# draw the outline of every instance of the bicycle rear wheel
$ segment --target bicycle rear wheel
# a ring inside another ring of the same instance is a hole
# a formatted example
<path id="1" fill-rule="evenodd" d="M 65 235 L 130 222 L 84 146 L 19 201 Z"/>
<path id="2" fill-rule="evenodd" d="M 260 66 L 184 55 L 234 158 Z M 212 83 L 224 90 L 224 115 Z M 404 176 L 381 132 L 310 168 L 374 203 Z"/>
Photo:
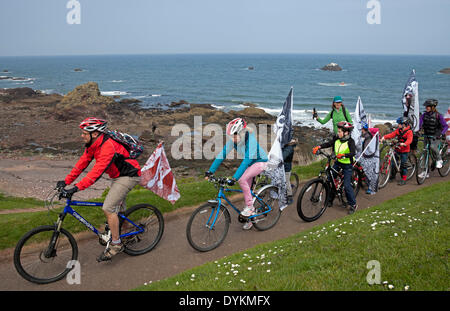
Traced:
<path id="1" fill-rule="evenodd" d="M 195 210 L 189 220 L 186 229 L 186 234 L 189 244 L 195 249 L 202 252 L 210 251 L 217 247 L 224 241 L 228 231 L 231 220 L 228 210 L 222 205 L 206 203 Z"/>
<path id="2" fill-rule="evenodd" d="M 271 209 L 270 211 L 264 214 L 250 218 L 255 228 L 261 231 L 267 230 L 273 227 L 278 221 L 281 215 L 281 211 L 279 206 L 278 193 L 278 189 L 276 186 L 268 185 L 259 190 L 260 191 L 256 194 L 260 201 L 255 197 L 253 201 L 254 206 L 257 214 L 263 213 Z"/>
<path id="3" fill-rule="evenodd" d="M 440 153 L 443 161 L 442 168 L 438 168 L 438 171 L 441 177 L 444 177 L 448 175 L 450 171 L 450 156 L 448 153 L 448 148 L 449 148 L 447 143 L 445 143 L 445 146 L 441 149 Z"/>
<path id="4" fill-rule="evenodd" d="M 31 282 L 39 284 L 48 284 L 60 280 L 66 276 L 73 268 L 70 262 L 77 259 L 78 255 L 78 248 L 74 237 L 62 227 L 58 233 L 55 226 L 49 225 L 47 226 L 41 226 L 33 229 L 24 235 L 17 244 L 14 253 L 14 264 L 17 271 L 23 278 Z"/>
<path id="5" fill-rule="evenodd" d="M 408 161 L 406 165 L 407 165 L 407 180 L 411 179 L 414 175 L 416 170 L 416 166 L 417 160 L 415 155 L 411 153 L 410 153 L 408 157 Z"/>
<path id="6" fill-rule="evenodd" d="M 385 187 L 389 180 L 391 172 L 391 158 L 388 156 L 386 156 L 383 160 L 380 166 L 379 181 L 378 188 L 381 189 L 381 188 Z"/>
<path id="7" fill-rule="evenodd" d="M 429 173 L 428 156 L 427 152 L 425 150 L 420 156 L 418 160 L 417 158 L 416 171 L 416 180 L 419 185 L 423 184 Z"/>
<path id="8" fill-rule="evenodd" d="M 124 214 L 125 218 L 119 217 L 121 238 L 124 244 L 124 252 L 132 256 L 144 254 L 152 250 L 159 242 L 162 236 L 164 229 L 164 220 L 160 211 L 155 207 L 149 204 L 138 204 L 126 210 Z M 143 232 L 126 236 L 124 235 L 140 230 L 141 228 Z"/>
<path id="9" fill-rule="evenodd" d="M 327 206 L 326 205 L 329 191 L 325 181 L 319 177 L 308 182 L 302 189 L 299 195 L 297 202 L 297 211 L 300 218 L 307 222 L 311 222 L 317 220 L 324 212 Z"/>

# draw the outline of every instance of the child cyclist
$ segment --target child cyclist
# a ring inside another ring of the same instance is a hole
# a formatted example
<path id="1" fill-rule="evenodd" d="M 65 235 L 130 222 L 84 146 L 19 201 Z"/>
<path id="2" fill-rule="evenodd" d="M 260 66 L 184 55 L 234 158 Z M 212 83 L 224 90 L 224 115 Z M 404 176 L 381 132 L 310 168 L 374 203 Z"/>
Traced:
<path id="1" fill-rule="evenodd" d="M 253 206 L 253 199 L 250 191 L 252 186 L 253 178 L 266 169 L 268 157 L 264 149 L 260 147 L 254 134 L 247 129 L 247 124 L 245 120 L 241 118 L 235 118 L 227 124 L 226 131 L 227 137 L 230 138 L 221 152 L 219 153 L 209 169 L 205 174 L 207 178 L 215 172 L 226 157 L 229 152 L 236 148 L 239 155 L 243 157 L 243 160 L 235 173 L 227 184 L 233 185 L 237 180 L 243 192 L 245 203 L 245 208 L 240 214 L 245 217 L 249 217 L 255 214 L 255 210 Z M 243 229 L 247 230 L 252 227 L 252 221 L 244 223 Z"/>
<path id="2" fill-rule="evenodd" d="M 319 146 L 313 147 L 313 153 L 316 154 L 319 149 L 333 147 L 334 154 L 336 155 L 337 159 L 333 167 L 336 171 L 342 169 L 344 174 L 344 187 L 347 200 L 350 206 L 349 213 L 350 214 L 354 213 L 358 207 L 352 186 L 351 181 L 353 170 L 354 157 L 356 153 L 356 148 L 354 140 L 351 137 L 351 131 L 353 130 L 353 126 L 350 122 L 342 121 L 337 123 L 337 136 L 334 137 L 332 141 L 327 142 Z M 327 203 L 332 203 L 333 198 Z"/>
<path id="3" fill-rule="evenodd" d="M 384 135 L 381 140 L 382 144 L 386 139 L 391 139 L 397 137 L 399 141 L 399 147 L 395 151 L 400 156 L 401 166 L 400 164 L 401 172 L 401 179 L 398 184 L 401 185 L 405 185 L 407 176 L 407 163 L 410 150 L 410 146 L 412 142 L 413 138 L 413 133 L 407 117 L 399 117 L 397 120 L 398 125 L 398 129 L 391 133 Z M 391 176 L 395 176 L 395 171 Z M 392 167 L 392 171 L 394 171 L 394 167 Z"/>

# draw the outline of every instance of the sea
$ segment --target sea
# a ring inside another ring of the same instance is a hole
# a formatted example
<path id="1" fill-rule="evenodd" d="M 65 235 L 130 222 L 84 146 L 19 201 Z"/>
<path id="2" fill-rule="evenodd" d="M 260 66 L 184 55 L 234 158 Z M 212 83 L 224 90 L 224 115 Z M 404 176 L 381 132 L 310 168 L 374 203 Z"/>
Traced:
<path id="1" fill-rule="evenodd" d="M 251 103 L 273 115 L 278 114 L 292 86 L 294 89 L 294 122 L 304 125 L 322 127 L 311 115 L 314 107 L 322 118 L 330 111 L 333 96 L 342 96 L 345 107 L 353 114 L 358 97 L 361 98 L 365 112 L 369 114 L 373 123 L 393 122 L 403 111 L 401 101 L 403 90 L 412 70 L 416 70 L 416 78 L 419 84 L 419 100 L 421 105 L 428 98 L 435 98 L 439 100 L 438 110 L 446 111 L 450 104 L 450 75 L 438 73 L 441 69 L 450 67 L 450 55 L 438 56 L 383 55 L 267 54 L 173 54 L 169 55 L 119 55 L 0 57 L 0 88 L 29 87 L 49 94 L 56 93 L 64 95 L 79 85 L 91 81 L 97 82 L 103 95 L 140 99 L 143 107 L 169 108 L 170 103 L 184 100 L 190 103 L 209 104 L 226 111 L 244 109 L 246 103 Z M 320 68 L 331 62 L 339 64 L 344 70 L 338 72 L 324 71 Z"/>

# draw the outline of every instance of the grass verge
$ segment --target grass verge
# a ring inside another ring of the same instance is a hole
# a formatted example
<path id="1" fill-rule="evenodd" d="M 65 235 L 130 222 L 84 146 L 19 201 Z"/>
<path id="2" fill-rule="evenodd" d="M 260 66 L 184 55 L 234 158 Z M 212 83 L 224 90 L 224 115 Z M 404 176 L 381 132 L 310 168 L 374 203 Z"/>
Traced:
<path id="1" fill-rule="evenodd" d="M 136 290 L 195 291 L 243 291 L 266 290 L 272 291 L 299 290 L 342 290 L 346 291 L 361 290 L 406 290 L 441 290 L 446 291 L 450 290 L 449 267 L 449 231 L 450 207 L 448 199 L 450 195 L 450 182 L 441 182 L 385 202 L 379 205 L 313 228 L 284 239 L 260 245 L 253 248 L 189 270 L 164 280 L 141 286 Z M 380 284 L 370 285 L 367 280 L 373 268 L 367 264 L 374 259 L 380 264 Z"/>

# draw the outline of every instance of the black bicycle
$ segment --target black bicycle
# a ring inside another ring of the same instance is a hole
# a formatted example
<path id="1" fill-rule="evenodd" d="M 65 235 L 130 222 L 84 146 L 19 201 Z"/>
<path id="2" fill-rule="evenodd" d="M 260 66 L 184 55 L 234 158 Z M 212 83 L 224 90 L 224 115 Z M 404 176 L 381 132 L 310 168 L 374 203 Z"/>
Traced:
<path id="1" fill-rule="evenodd" d="M 334 169 L 331 164 L 331 161 L 336 159 L 336 156 L 332 154 L 330 155 L 318 150 L 317 155 L 321 154 L 327 157 L 327 162 L 324 169 L 320 172 L 318 177 L 311 180 L 304 185 L 299 195 L 297 202 L 297 211 L 300 218 L 307 222 L 311 222 L 317 220 L 324 212 L 326 208 L 333 205 L 334 198 L 338 198 L 344 208 L 347 206 L 347 202 L 344 189 L 344 177 L 342 169 L 339 171 Z M 352 182 L 352 187 L 356 197 L 359 191 L 363 177 L 362 171 L 357 167 L 353 167 Z"/>

